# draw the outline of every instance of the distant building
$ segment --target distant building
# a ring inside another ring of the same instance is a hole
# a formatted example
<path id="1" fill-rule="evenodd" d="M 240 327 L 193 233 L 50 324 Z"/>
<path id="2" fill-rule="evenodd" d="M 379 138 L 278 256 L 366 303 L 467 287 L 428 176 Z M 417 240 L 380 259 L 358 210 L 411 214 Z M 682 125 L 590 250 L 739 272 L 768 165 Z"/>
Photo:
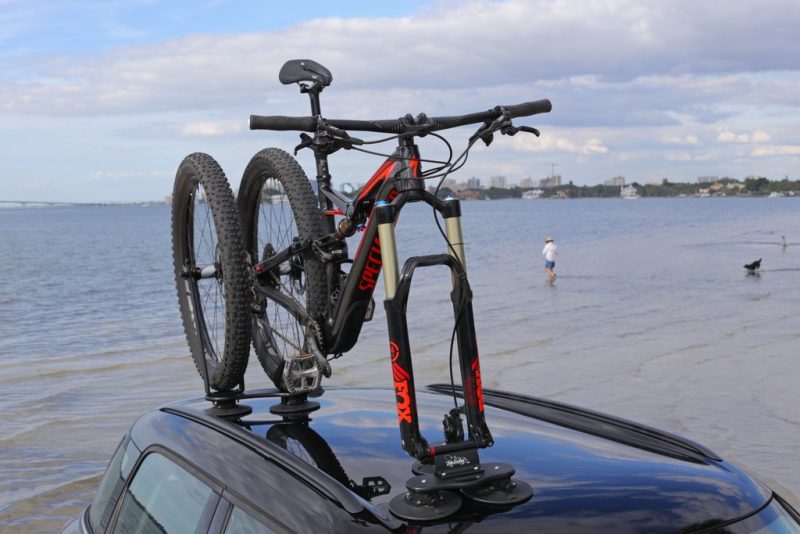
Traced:
<path id="1" fill-rule="evenodd" d="M 561 175 L 553 175 L 539 181 L 539 187 L 544 188 L 557 187 L 561 185 Z"/>
<path id="2" fill-rule="evenodd" d="M 467 188 L 470 189 L 481 189 L 481 186 L 480 179 L 476 177 L 473 177 L 467 180 Z"/>
<path id="3" fill-rule="evenodd" d="M 605 185 L 608 186 L 613 186 L 620 187 L 625 185 L 625 178 L 622 176 L 617 176 L 605 181 Z"/>
<path id="4" fill-rule="evenodd" d="M 718 181 L 718 177 L 714 176 L 698 176 L 696 180 L 698 184 L 713 183 Z"/>
<path id="5" fill-rule="evenodd" d="M 533 188 L 534 186 L 534 182 L 532 178 L 530 177 L 523 177 L 519 182 L 519 187 L 522 188 Z"/>
<path id="6" fill-rule="evenodd" d="M 448 179 L 443 180 L 441 184 L 441 189 L 449 189 L 454 192 L 463 189 L 467 185 L 459 183 L 455 180 L 451 178 L 446 178 Z"/>
<path id="7" fill-rule="evenodd" d="M 490 187 L 504 189 L 508 188 L 507 180 L 505 176 L 494 176 L 490 178 Z"/>

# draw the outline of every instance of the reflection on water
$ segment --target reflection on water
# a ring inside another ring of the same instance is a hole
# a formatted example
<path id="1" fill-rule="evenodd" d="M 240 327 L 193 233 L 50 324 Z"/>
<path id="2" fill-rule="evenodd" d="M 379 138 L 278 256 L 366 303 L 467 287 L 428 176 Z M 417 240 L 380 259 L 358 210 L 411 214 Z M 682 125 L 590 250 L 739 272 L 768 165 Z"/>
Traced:
<path id="1" fill-rule="evenodd" d="M 795 356 L 800 340 L 800 245 L 800 206 L 796 199 L 706 199 L 464 202 L 466 250 L 485 385 L 579 404 L 683 434 L 800 494 L 800 470 L 794 444 L 800 441 L 800 394 L 796 385 L 800 364 Z M 0 405 L 0 523 L 18 532 L 54 531 L 88 503 L 116 443 L 135 417 L 167 400 L 199 394 L 202 387 L 184 342 L 173 284 L 169 207 L 141 207 L 18 209 L 0 211 L 0 251 L 5 275 L 0 283 Z M 419 384 L 448 380 L 448 349 L 452 316 L 446 269 L 429 269 L 416 272 L 409 305 L 409 326 Z M 333 384 L 391 386 L 383 307 L 378 304 L 373 322 L 365 325 L 358 347 L 334 363 Z M 401 216 L 398 231 L 400 256 L 442 251 L 429 208 L 411 206 Z M 559 244 L 558 279 L 548 285 L 540 252 L 547 234 L 553 234 Z M 747 277 L 741 265 L 763 256 L 760 277 Z M 266 385 L 257 362 L 249 369 L 248 386 Z"/>

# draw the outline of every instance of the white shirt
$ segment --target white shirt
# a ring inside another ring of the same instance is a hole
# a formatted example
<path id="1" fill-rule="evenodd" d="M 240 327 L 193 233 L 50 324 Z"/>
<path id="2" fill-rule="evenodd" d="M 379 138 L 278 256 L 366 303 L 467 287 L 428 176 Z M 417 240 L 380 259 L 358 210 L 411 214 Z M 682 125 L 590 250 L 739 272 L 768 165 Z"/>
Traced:
<path id="1" fill-rule="evenodd" d="M 557 250 L 557 246 L 552 242 L 548 242 L 543 249 L 542 253 L 546 261 L 555 261 L 556 254 Z"/>

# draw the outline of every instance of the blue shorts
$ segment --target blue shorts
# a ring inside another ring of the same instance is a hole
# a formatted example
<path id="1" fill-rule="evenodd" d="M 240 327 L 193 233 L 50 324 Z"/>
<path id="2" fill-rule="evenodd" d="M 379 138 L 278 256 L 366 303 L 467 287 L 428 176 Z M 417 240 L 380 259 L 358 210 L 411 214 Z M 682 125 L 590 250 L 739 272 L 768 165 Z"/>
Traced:
<path id="1" fill-rule="evenodd" d="M 553 269 L 555 266 L 555 262 L 553 261 L 546 261 L 545 264 L 545 268 L 548 269 Z"/>

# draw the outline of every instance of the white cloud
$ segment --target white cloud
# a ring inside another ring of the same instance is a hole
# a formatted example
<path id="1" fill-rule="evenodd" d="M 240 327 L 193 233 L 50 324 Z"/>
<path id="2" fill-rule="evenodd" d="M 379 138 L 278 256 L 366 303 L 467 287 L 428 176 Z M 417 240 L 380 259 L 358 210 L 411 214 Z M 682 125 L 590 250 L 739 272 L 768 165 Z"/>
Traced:
<path id="1" fill-rule="evenodd" d="M 717 141 L 725 143 L 748 143 L 750 139 L 747 134 L 737 134 L 729 130 L 723 130 L 718 134 Z"/>
<path id="2" fill-rule="evenodd" d="M 96 114 L 210 108 L 255 101 L 281 91 L 275 76 L 284 58 L 308 56 L 310 42 L 326 43 L 313 55 L 333 70 L 336 90 L 434 87 L 443 91 L 492 86 L 504 83 L 525 83 L 564 78 L 576 88 L 595 89 L 601 81 L 648 80 L 655 88 L 677 83 L 708 93 L 735 81 L 740 71 L 795 70 L 800 66 L 800 55 L 787 53 L 785 43 L 794 37 L 793 28 L 800 25 L 800 11 L 793 8 L 793 0 L 774 0 L 768 8 L 749 2 L 721 9 L 709 3 L 673 2 L 670 9 L 628 0 L 583 3 L 580 9 L 568 1 L 540 2 L 483 0 L 459 4 L 457 10 L 447 3 L 401 19 L 315 19 L 281 31 L 248 34 L 192 35 L 156 44 L 118 49 L 106 54 L 68 60 L 56 67 L 47 61 L 37 75 L 0 85 L 0 100 L 9 111 L 33 113 Z M 485 32 L 487 19 L 503 32 Z M 759 39 L 741 39 L 743 28 Z"/>
<path id="3" fill-rule="evenodd" d="M 691 161 L 693 156 L 687 152 L 671 152 L 666 154 L 666 159 L 672 161 Z"/>
<path id="4" fill-rule="evenodd" d="M 245 121 L 227 120 L 222 120 L 218 121 L 214 121 L 196 122 L 184 125 L 180 128 L 181 134 L 189 136 L 224 136 L 242 132 L 245 128 Z"/>
<path id="5" fill-rule="evenodd" d="M 605 154 L 609 152 L 609 148 L 602 144 L 602 140 L 593 138 L 589 138 L 586 142 L 581 149 L 582 153 L 589 154 Z"/>
<path id="6" fill-rule="evenodd" d="M 752 152 L 752 155 L 757 157 L 774 156 L 796 156 L 800 155 L 800 145 L 775 145 L 771 146 L 763 146 L 755 148 Z"/>
<path id="7" fill-rule="evenodd" d="M 593 137 L 588 137 L 584 134 L 565 135 L 553 130 L 553 131 L 542 133 L 541 137 L 525 136 L 519 135 L 512 138 L 512 145 L 515 150 L 533 152 L 560 152 L 589 155 L 596 154 L 608 154 L 609 148 L 603 144 L 603 140 Z"/>
<path id="8" fill-rule="evenodd" d="M 698 137 L 691 134 L 683 136 L 670 136 L 665 139 L 666 144 L 681 145 L 689 145 L 696 146 L 701 144 Z"/>
<path id="9" fill-rule="evenodd" d="M 755 130 L 752 135 L 752 141 L 758 143 L 768 142 L 771 138 L 769 134 L 765 132 L 760 130 Z"/>
<path id="10" fill-rule="evenodd" d="M 756 130 L 750 135 L 743 133 L 737 133 L 727 129 L 722 129 L 717 136 L 717 141 L 724 143 L 736 143 L 740 144 L 753 143 L 763 143 L 771 140 L 771 136 L 766 132 L 762 130 Z"/>

